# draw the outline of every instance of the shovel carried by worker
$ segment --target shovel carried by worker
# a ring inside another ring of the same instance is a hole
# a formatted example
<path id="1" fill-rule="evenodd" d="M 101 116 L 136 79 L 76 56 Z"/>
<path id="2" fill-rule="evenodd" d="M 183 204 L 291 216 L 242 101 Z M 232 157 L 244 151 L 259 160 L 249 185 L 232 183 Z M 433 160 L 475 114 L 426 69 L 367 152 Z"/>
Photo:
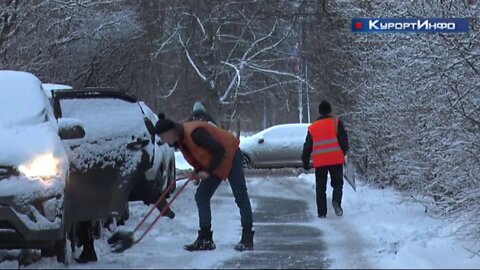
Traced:
<path id="1" fill-rule="evenodd" d="M 108 239 L 108 243 L 111 247 L 113 252 L 120 253 L 131 247 L 135 244 L 139 243 L 146 235 L 151 229 L 158 220 L 167 212 L 171 205 L 182 191 L 183 191 L 190 181 L 189 176 L 184 176 L 179 178 L 178 178 L 169 185 L 162 195 L 156 202 L 154 205 L 136 227 L 132 232 L 120 231 L 116 232 Z M 177 181 L 185 179 L 188 179 L 170 201 L 162 210 L 160 213 L 144 232 L 141 235 L 138 239 L 134 240 L 134 235 L 145 222 L 147 219 L 153 212 L 159 204 L 163 202 L 174 187 Z"/>
<path id="2" fill-rule="evenodd" d="M 344 172 L 343 170 L 343 175 L 344 177 L 355 192 L 356 192 L 355 169 L 355 168 L 352 162 L 347 161 L 347 157 L 345 157 L 345 165 L 343 166 Z"/>

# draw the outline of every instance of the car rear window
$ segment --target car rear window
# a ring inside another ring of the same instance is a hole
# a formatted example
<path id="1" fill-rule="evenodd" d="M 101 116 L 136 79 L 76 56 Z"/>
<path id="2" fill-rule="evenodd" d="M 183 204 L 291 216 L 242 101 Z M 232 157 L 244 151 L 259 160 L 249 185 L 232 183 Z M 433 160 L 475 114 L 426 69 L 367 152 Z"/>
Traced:
<path id="1" fill-rule="evenodd" d="M 60 104 L 62 111 L 62 117 L 67 118 L 74 118 L 82 121 L 86 132 L 85 139 L 93 139 L 113 137 L 126 136 L 145 137 L 148 133 L 144 121 L 143 114 L 137 102 L 130 102 L 119 99 L 101 98 L 87 98 L 85 99 L 69 99 L 61 100 Z"/>

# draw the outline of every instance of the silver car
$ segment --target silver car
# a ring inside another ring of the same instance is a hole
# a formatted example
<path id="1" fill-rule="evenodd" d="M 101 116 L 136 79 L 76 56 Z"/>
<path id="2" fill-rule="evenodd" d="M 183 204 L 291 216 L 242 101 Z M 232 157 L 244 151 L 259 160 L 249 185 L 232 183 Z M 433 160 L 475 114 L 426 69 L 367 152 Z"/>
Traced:
<path id="1" fill-rule="evenodd" d="M 243 138 L 241 138 L 240 145 L 244 158 L 244 167 L 249 168 L 264 168 L 287 167 L 301 167 L 302 163 L 301 156 L 304 142 L 306 137 L 309 124 L 285 124 L 281 125 L 273 126 L 251 136 Z"/>

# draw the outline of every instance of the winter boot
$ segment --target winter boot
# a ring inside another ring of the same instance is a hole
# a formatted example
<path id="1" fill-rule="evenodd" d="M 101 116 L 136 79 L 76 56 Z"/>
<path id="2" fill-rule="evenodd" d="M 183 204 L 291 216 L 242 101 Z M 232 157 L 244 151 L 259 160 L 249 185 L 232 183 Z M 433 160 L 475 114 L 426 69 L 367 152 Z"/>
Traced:
<path id="1" fill-rule="evenodd" d="M 343 214 L 343 210 L 340 205 L 340 204 L 335 201 L 333 201 L 332 204 L 336 215 L 338 216 L 342 216 Z"/>
<path id="2" fill-rule="evenodd" d="M 162 216 L 165 216 L 171 219 L 173 219 L 175 216 L 175 212 L 170 208 L 172 207 L 168 207 L 168 208 Z M 165 200 L 157 206 L 157 208 L 160 212 L 165 208 L 163 207 L 167 207 L 168 204 Z"/>
<path id="3" fill-rule="evenodd" d="M 217 247 L 216 246 L 213 240 L 213 232 L 209 229 L 207 230 L 203 229 L 198 231 L 198 236 L 196 240 L 191 244 L 185 245 L 184 248 L 185 249 L 189 251 L 208 250 L 213 250 Z"/>
<path id="4" fill-rule="evenodd" d="M 165 214 L 162 216 L 165 216 L 171 219 L 174 219 L 176 215 L 174 211 L 169 207 Z"/>
<path id="5" fill-rule="evenodd" d="M 246 230 L 242 231 L 242 236 L 240 242 L 234 246 L 234 249 L 238 251 L 253 250 L 254 246 L 253 241 L 254 231 L 250 230 L 244 231 Z"/>
<path id="6" fill-rule="evenodd" d="M 83 246 L 83 249 L 81 255 L 77 258 L 75 259 L 77 262 L 82 264 L 90 262 L 94 262 L 98 261 L 98 260 L 94 247 L 93 239 L 89 239 Z"/>

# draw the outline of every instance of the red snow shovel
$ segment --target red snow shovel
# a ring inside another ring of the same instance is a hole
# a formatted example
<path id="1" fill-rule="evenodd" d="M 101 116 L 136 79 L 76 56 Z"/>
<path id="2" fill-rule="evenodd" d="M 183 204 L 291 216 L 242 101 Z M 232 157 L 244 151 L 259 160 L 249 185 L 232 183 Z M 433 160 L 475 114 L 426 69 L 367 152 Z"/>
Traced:
<path id="1" fill-rule="evenodd" d="M 154 205 L 136 227 L 132 232 L 119 231 L 114 233 L 108 240 L 108 243 L 111 247 L 113 252 L 120 253 L 131 247 L 135 244 L 139 243 L 146 235 L 151 229 L 154 225 L 168 210 L 170 206 L 175 200 L 178 196 L 185 188 L 191 180 L 186 178 L 189 176 L 183 176 L 178 178 L 170 184 L 160 198 L 156 202 Z M 134 233 L 138 231 L 140 227 L 144 224 L 147 219 L 153 212 L 161 202 L 163 202 L 174 187 L 177 181 L 182 180 L 187 179 L 187 180 L 175 195 L 170 201 L 162 210 L 155 219 L 149 226 L 141 235 L 137 240 L 134 240 Z"/>

